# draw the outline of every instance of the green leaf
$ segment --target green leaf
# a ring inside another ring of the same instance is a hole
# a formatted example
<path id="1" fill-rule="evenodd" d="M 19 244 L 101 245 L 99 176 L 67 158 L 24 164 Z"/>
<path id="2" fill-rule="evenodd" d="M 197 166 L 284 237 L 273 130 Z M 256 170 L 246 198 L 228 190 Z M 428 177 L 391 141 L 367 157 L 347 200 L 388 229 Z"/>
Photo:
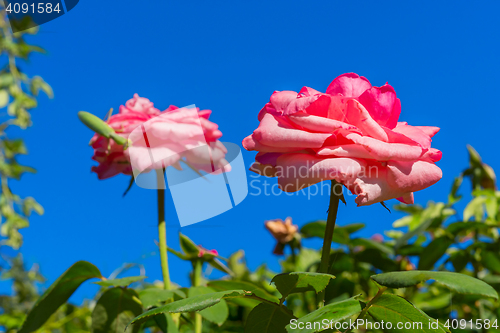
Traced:
<path id="1" fill-rule="evenodd" d="M 336 226 L 334 232 L 332 241 L 336 243 L 342 244 L 346 244 L 349 240 L 350 234 L 351 234 L 363 228 L 365 225 L 361 223 L 354 223 L 344 226 Z M 326 221 L 322 220 L 308 223 L 301 228 L 300 232 L 304 238 L 311 238 L 315 237 L 323 239 L 325 234 L 326 226 Z"/>
<path id="2" fill-rule="evenodd" d="M 469 253 L 460 250 L 450 254 L 450 256 L 449 260 L 452 264 L 455 270 L 455 272 L 460 272 L 465 269 L 467 265 L 471 258 L 470 257 Z"/>
<path id="3" fill-rule="evenodd" d="M 2 89 L 1 91 L 0 89 L 0 108 L 4 108 L 8 104 L 9 100 L 9 94 L 6 89 Z"/>
<path id="4" fill-rule="evenodd" d="M 482 262 L 485 267 L 492 272 L 499 274 L 500 274 L 500 260 L 499 256 L 494 253 L 490 251 L 486 251 L 482 253 Z"/>
<path id="5" fill-rule="evenodd" d="M 312 290 L 318 293 L 325 289 L 331 280 L 335 278 L 335 276 L 328 274 L 308 272 L 293 272 L 289 273 L 284 273 L 276 275 L 270 283 L 274 283 L 276 287 L 282 296 L 282 300 L 292 293 L 303 292 Z"/>
<path id="6" fill-rule="evenodd" d="M 476 221 L 480 221 L 482 218 L 484 214 L 484 209 L 483 207 L 487 197 L 479 196 L 473 199 L 469 202 L 464 210 L 463 215 L 464 221 L 467 221 L 473 217 L 475 217 Z"/>
<path id="7" fill-rule="evenodd" d="M 220 302 L 199 312 L 202 316 L 205 319 L 220 326 L 225 322 L 229 314 L 229 310 L 227 304 L 223 298 Z M 198 287 L 191 287 L 189 290 L 189 297 L 194 297 L 214 293 L 215 291 L 214 289 L 207 287 L 200 286 Z"/>
<path id="8" fill-rule="evenodd" d="M 102 295 L 96 304 L 92 314 L 92 333 L 128 332 L 138 332 L 140 328 L 140 325 L 135 325 L 130 329 L 126 329 L 128 322 L 142 313 L 142 307 L 139 301 L 137 293 L 133 290 L 119 287 L 109 289 L 104 293 Z"/>
<path id="9" fill-rule="evenodd" d="M 233 276 L 234 274 L 228 267 L 219 260 L 216 258 L 212 258 L 214 259 L 207 260 L 207 262 L 208 264 L 222 272 L 227 274 Z"/>
<path id="10" fill-rule="evenodd" d="M 152 288 L 147 289 L 139 291 L 139 297 L 142 303 L 144 308 L 148 308 L 152 306 L 160 306 L 164 302 L 172 299 L 176 296 L 181 299 L 186 297 L 185 293 L 178 289 L 174 290 L 167 290 Z"/>
<path id="11" fill-rule="evenodd" d="M 329 304 L 298 319 L 297 323 L 291 323 L 286 326 L 287 332 L 294 333 L 310 333 L 319 332 L 325 329 L 323 324 L 324 322 L 333 323 L 346 319 L 361 312 L 362 308 L 361 303 L 353 297 L 339 302 Z M 307 323 L 320 323 L 322 324 L 320 328 L 314 328 L 314 324 L 308 327 Z M 298 327 L 304 327 L 303 329 L 299 329 Z"/>
<path id="12" fill-rule="evenodd" d="M 252 310 L 248 316 L 245 327 L 245 333 L 286 333 L 285 327 L 289 324 L 291 320 L 296 318 L 285 310 L 285 309 L 278 305 L 275 306 L 267 303 L 261 303 Z"/>
<path id="13" fill-rule="evenodd" d="M 390 294 L 383 294 L 369 307 L 368 312 L 376 321 L 380 322 L 385 321 L 385 328 L 390 322 L 392 325 L 392 329 L 387 329 L 383 332 L 416 332 L 414 333 L 449 332 L 443 327 L 435 324 L 435 321 L 402 297 Z M 437 328 L 429 327 L 432 321 Z M 402 325 L 402 329 L 397 329 L 397 324 Z M 404 326 L 405 324 L 410 326 Z"/>
<path id="14" fill-rule="evenodd" d="M 208 286 L 213 288 L 217 290 L 234 290 L 238 289 L 247 291 L 259 297 L 278 304 L 280 300 L 275 296 L 270 294 L 263 289 L 251 283 L 243 281 L 223 280 L 217 280 L 208 282 Z"/>
<path id="15" fill-rule="evenodd" d="M 92 114 L 81 110 L 78 114 L 79 119 L 89 128 L 93 131 L 102 136 L 106 138 L 112 138 L 118 145 L 123 145 L 128 141 L 124 138 L 115 133 L 114 129 L 109 126 L 106 122 Z"/>
<path id="16" fill-rule="evenodd" d="M 458 293 L 479 295 L 498 299 L 498 294 L 491 286 L 480 280 L 467 275 L 451 272 L 420 271 L 416 270 L 414 271 L 394 272 L 378 274 L 370 277 L 379 284 L 391 288 L 404 288 L 416 285 L 425 281 L 432 280 Z"/>
<path id="17" fill-rule="evenodd" d="M 181 248 L 184 253 L 188 255 L 198 257 L 199 251 L 200 253 L 200 248 L 189 238 L 181 233 L 179 233 L 179 239 Z"/>
<path id="18" fill-rule="evenodd" d="M 131 276 L 133 277 L 128 277 L 109 280 L 105 280 L 97 282 L 94 283 L 97 284 L 103 287 L 111 287 L 109 286 L 116 287 L 125 287 L 132 283 L 143 280 L 147 277 L 145 276 Z"/>
<path id="19" fill-rule="evenodd" d="M 449 224 L 445 230 L 455 236 L 459 235 L 462 232 L 468 232 L 474 230 L 486 229 L 494 227 L 481 222 L 456 222 Z"/>
<path id="20" fill-rule="evenodd" d="M 23 325 L 18 333 L 26 333 L 33 332 L 40 328 L 47 320 L 74 292 L 83 282 L 93 278 L 102 278 L 100 271 L 91 263 L 83 261 L 79 261 L 74 264 L 55 281 L 37 301 L 29 313 Z"/>
<path id="21" fill-rule="evenodd" d="M 217 292 L 188 298 L 173 302 L 151 310 L 147 311 L 133 319 L 128 325 L 141 321 L 141 322 L 161 313 L 168 313 L 191 312 L 203 310 L 218 303 L 223 299 L 229 299 L 235 297 L 243 297 L 250 294 L 242 290 L 226 290 L 228 291 Z"/>
<path id="22" fill-rule="evenodd" d="M 366 248 L 376 249 L 389 255 L 394 255 L 394 251 L 393 248 L 379 242 L 377 242 L 371 239 L 361 238 L 351 239 L 350 244 L 353 246 L 362 246 Z"/>
<path id="23" fill-rule="evenodd" d="M 159 328 L 165 333 L 177 333 L 179 332 L 174 322 L 171 314 L 160 314 L 153 317 L 154 321 Z"/>
<path id="24" fill-rule="evenodd" d="M 445 236 L 434 239 L 430 242 L 424 249 L 421 255 L 420 254 L 420 259 L 417 267 L 421 270 L 425 270 L 433 268 L 434 264 L 445 254 L 447 249 L 453 244 L 453 240 L 446 236 Z"/>
<path id="25" fill-rule="evenodd" d="M 30 89 L 32 94 L 36 96 L 37 96 L 40 90 L 42 90 L 49 98 L 53 98 L 53 91 L 49 84 L 46 83 L 41 77 L 37 76 L 34 76 L 31 81 L 31 85 Z"/>
<path id="26" fill-rule="evenodd" d="M 167 251 L 173 254 L 179 258 L 179 259 L 184 260 L 190 260 L 191 258 L 190 256 L 184 255 L 184 254 L 173 249 L 169 247 L 167 247 Z"/>

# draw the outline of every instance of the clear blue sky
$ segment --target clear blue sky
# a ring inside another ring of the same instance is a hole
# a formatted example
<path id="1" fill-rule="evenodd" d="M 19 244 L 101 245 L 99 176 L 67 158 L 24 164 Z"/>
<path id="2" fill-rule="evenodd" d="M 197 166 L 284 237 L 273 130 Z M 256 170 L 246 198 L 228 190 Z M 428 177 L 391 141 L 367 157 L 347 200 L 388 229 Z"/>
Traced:
<path id="1" fill-rule="evenodd" d="M 416 203 L 446 200 L 452 180 L 467 164 L 466 143 L 473 145 L 487 163 L 500 170 L 498 154 L 498 80 L 500 69 L 498 60 L 500 31 L 497 19 L 500 3 L 492 1 L 473 3 L 459 0 L 448 6 L 444 2 L 296 1 L 109 1 L 83 0 L 70 13 L 44 25 L 32 41 L 48 49 L 48 54 L 33 56 L 31 64 L 22 66 L 28 73 L 42 75 L 54 88 L 55 99 L 41 98 L 39 107 L 33 114 L 34 127 L 23 133 L 31 153 L 22 161 L 38 169 L 38 175 L 29 175 L 13 186 L 17 194 L 34 196 L 46 208 L 45 216 L 31 218 L 31 227 L 23 231 L 25 242 L 22 251 L 29 264 L 39 263 L 50 283 L 76 260 L 87 260 L 97 265 L 106 276 L 126 261 L 144 264 L 150 281 L 161 277 L 154 241 L 157 237 L 155 192 L 136 187 L 123 199 L 129 178 L 121 175 L 101 182 L 90 172 L 92 151 L 87 145 L 92 133 L 78 121 L 77 112 L 83 109 L 101 116 L 112 106 L 116 109 L 135 93 L 150 98 L 160 110 L 171 104 L 182 106 L 193 104 L 213 111 L 212 120 L 218 123 L 224 135 L 222 140 L 238 143 L 258 126 L 257 113 L 274 90 L 298 90 L 305 85 L 323 91 L 336 76 L 346 72 L 355 72 L 366 77 L 375 85 L 392 84 L 402 102 L 401 119 L 413 125 L 432 125 L 441 127 L 441 132 L 434 138 L 433 146 L 443 151 L 442 168 L 445 177 L 437 184 L 416 194 Z M 326 217 L 328 197 L 281 196 L 274 197 L 250 196 L 236 208 L 224 214 L 181 230 L 195 241 L 226 256 L 238 249 L 244 249 L 252 269 L 265 262 L 277 270 L 277 259 L 270 254 L 275 242 L 263 227 L 264 220 L 291 216 L 298 225 Z M 367 222 L 366 236 L 388 229 L 399 214 L 389 214 L 380 204 L 357 209 L 351 196 L 346 207 L 340 208 L 339 223 Z M 179 225 L 171 199 L 167 195 L 168 243 L 177 249 Z M 172 281 L 186 285 L 189 265 L 171 257 Z M 96 288 L 84 287 L 71 299 L 76 302 L 93 296 Z M 250 165 L 256 153 L 244 152 L 245 164 Z"/>

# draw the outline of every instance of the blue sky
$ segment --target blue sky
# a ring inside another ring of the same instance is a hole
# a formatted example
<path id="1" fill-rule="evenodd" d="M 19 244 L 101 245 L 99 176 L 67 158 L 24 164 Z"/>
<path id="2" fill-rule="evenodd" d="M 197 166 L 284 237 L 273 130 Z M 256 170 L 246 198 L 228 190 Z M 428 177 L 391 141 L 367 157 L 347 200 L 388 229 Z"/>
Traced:
<path id="1" fill-rule="evenodd" d="M 336 76 L 346 72 L 357 72 L 378 86 L 388 82 L 393 86 L 402 102 L 401 120 L 414 125 L 431 125 L 441 127 L 441 132 L 434 138 L 433 146 L 443 151 L 443 158 L 439 163 L 444 175 L 439 183 L 415 195 L 417 203 L 446 200 L 453 178 L 467 165 L 466 144 L 471 144 L 494 169 L 500 170 L 497 146 L 498 108 L 495 104 L 500 73 L 498 59 L 500 30 L 496 21 L 500 3 L 491 1 L 476 3 L 457 1 L 451 6 L 433 1 L 410 2 L 326 1 L 218 1 L 142 1 L 107 1 L 85 0 L 67 14 L 42 26 L 39 34 L 31 40 L 47 49 L 48 55 L 36 55 L 23 69 L 31 75 L 41 75 L 54 89 L 55 99 L 41 98 L 39 107 L 33 113 L 34 126 L 23 133 L 30 152 L 23 162 L 38 169 L 38 174 L 27 176 L 12 187 L 22 196 L 32 195 L 46 208 L 45 216 L 31 218 L 31 227 L 23 231 L 25 242 L 22 251 L 29 264 L 38 263 L 50 283 L 76 260 L 87 260 L 97 265 L 106 277 L 125 262 L 143 263 L 150 282 L 161 277 L 154 241 L 157 237 L 155 192 L 134 187 L 124 199 L 122 195 L 130 178 L 121 175 L 101 182 L 90 172 L 92 151 L 87 145 L 92 133 L 79 122 L 76 112 L 83 110 L 103 116 L 110 107 L 117 108 L 136 93 L 149 98 L 162 110 L 171 104 L 182 106 L 193 104 L 213 111 L 211 119 L 220 125 L 224 141 L 239 143 L 258 126 L 257 114 L 274 90 L 299 90 L 304 85 L 323 91 Z M 299 225 L 313 220 L 326 218 L 328 196 L 268 196 L 250 196 L 229 212 L 181 230 L 196 242 L 225 256 L 239 249 L 246 250 L 248 264 L 253 268 L 265 262 L 277 271 L 279 262 L 271 253 L 275 242 L 264 228 L 264 220 L 290 217 Z M 347 206 L 340 209 L 338 223 L 366 222 L 365 237 L 388 229 L 399 214 L 389 214 L 380 204 L 357 209 L 351 196 Z M 177 249 L 179 225 L 171 198 L 167 193 L 168 244 Z M 186 285 L 189 265 L 170 257 L 172 281 Z M 96 287 L 84 287 L 71 299 L 76 302 L 94 295 Z M 256 153 L 244 151 L 245 164 L 250 165 Z M 305 246 L 320 245 L 306 241 Z"/>

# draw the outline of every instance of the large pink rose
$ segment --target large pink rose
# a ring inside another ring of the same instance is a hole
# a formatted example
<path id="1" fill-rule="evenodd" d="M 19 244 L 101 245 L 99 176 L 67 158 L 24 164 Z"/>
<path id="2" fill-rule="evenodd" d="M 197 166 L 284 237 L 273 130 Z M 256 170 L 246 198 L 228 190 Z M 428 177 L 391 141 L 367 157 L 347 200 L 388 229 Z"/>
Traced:
<path id="1" fill-rule="evenodd" d="M 394 198 L 406 203 L 413 203 L 413 192 L 429 187 L 442 177 L 442 171 L 434 164 L 441 159 L 442 152 L 431 147 L 431 139 L 440 129 L 436 127 L 424 126 L 411 126 L 404 122 L 398 122 L 401 111 L 401 104 L 392 86 L 373 87 L 368 80 L 353 73 L 348 73 L 335 78 L 324 94 L 309 87 L 302 88 L 300 92 L 286 91 L 274 92 L 259 114 L 259 127 L 242 141 L 245 149 L 259 151 L 250 170 L 269 177 L 277 177 L 280 188 L 287 192 L 293 192 L 324 180 L 335 180 L 344 185 L 358 197 L 354 200 L 359 206 L 371 204 Z"/>
<path id="2" fill-rule="evenodd" d="M 151 142 L 157 148 L 175 145 L 175 152 L 174 157 L 154 165 L 150 164 L 150 156 L 148 152 L 130 155 L 131 146 L 126 149 L 114 141 L 95 134 L 90 143 L 94 150 L 93 159 L 100 164 L 92 167 L 92 171 L 97 173 L 99 179 L 106 179 L 121 173 L 131 176 L 133 172 L 130 159 L 134 159 L 134 165 L 147 165 L 139 171 L 141 172 L 155 168 L 167 167 L 171 165 L 178 167 L 179 159 L 184 158 L 192 167 L 210 172 L 212 163 L 218 167 L 223 165 L 227 171 L 229 167 L 224 159 L 226 149 L 218 140 L 222 135 L 216 124 L 208 120 L 211 110 L 185 109 L 180 109 L 174 105 L 162 112 L 155 108 L 152 102 L 135 94 L 133 99 L 126 102 L 125 106 L 120 106 L 119 113 L 110 117 L 108 123 L 119 135 L 128 139 L 134 130 L 145 123 L 154 125 L 155 131 L 151 132 Z M 207 166 L 207 151 L 209 155 Z M 191 149 L 196 146 L 199 149 Z M 137 148 L 136 144 L 133 148 Z"/>

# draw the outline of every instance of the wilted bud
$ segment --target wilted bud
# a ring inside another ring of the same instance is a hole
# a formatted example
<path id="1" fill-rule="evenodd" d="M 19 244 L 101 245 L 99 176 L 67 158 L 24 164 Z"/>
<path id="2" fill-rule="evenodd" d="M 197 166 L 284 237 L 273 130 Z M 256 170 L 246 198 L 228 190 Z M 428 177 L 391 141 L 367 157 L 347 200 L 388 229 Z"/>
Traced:
<path id="1" fill-rule="evenodd" d="M 283 255 L 284 244 L 285 245 L 293 241 L 298 235 L 298 226 L 292 224 L 292 220 L 290 216 L 284 221 L 280 219 L 265 221 L 265 227 L 269 230 L 272 235 L 278 242 L 273 252 L 274 254 Z"/>

